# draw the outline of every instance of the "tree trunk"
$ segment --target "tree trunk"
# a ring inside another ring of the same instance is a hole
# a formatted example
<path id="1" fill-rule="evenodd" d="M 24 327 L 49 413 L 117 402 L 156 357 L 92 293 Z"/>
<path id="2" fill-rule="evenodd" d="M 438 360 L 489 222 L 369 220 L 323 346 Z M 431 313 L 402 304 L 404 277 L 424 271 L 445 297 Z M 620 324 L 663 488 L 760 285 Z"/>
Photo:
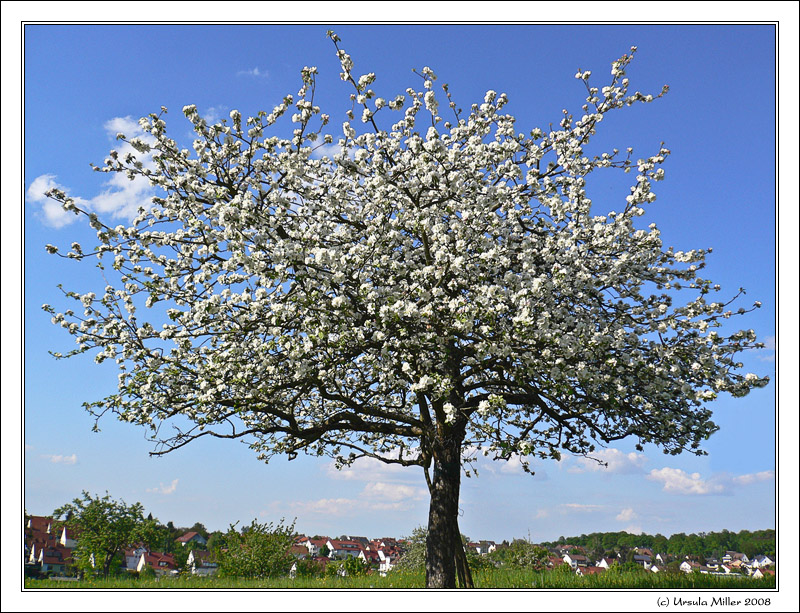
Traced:
<path id="1" fill-rule="evenodd" d="M 444 440 L 439 440 L 434 455 L 434 464 L 426 546 L 426 588 L 456 589 L 457 559 L 459 549 L 464 553 L 458 526 L 458 503 L 460 487 L 461 465 L 461 437 L 451 435 Z M 464 575 L 463 564 L 459 564 L 459 575 Z"/>

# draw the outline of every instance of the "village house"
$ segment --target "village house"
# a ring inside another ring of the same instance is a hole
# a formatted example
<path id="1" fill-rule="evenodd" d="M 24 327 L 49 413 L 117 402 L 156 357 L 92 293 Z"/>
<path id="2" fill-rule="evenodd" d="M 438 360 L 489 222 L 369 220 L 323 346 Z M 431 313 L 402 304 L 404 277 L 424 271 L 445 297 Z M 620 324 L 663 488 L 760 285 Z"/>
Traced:
<path id="1" fill-rule="evenodd" d="M 320 551 L 323 547 L 327 547 L 327 544 L 330 539 L 328 537 L 324 537 L 316 539 L 308 537 L 302 537 L 295 542 L 298 544 L 306 547 L 311 558 L 316 557 L 320 555 Z"/>
<path id="2" fill-rule="evenodd" d="M 142 554 L 146 553 L 148 549 L 142 545 L 137 546 L 139 547 L 125 549 L 122 553 L 123 560 L 122 567 L 131 572 L 137 572 L 137 567 L 141 558 Z"/>
<path id="3" fill-rule="evenodd" d="M 204 546 L 207 544 L 207 540 L 199 533 L 194 531 L 190 531 L 179 537 L 174 540 L 179 543 L 183 546 L 185 546 L 190 543 L 196 543 Z"/>
<path id="4" fill-rule="evenodd" d="M 580 554 L 576 554 L 566 553 L 563 557 L 564 563 L 569 564 L 573 569 L 577 569 L 579 567 L 589 567 L 589 561 L 585 556 Z"/>
<path id="5" fill-rule="evenodd" d="M 359 553 L 357 557 L 365 563 L 371 566 L 380 566 L 381 558 L 377 550 L 362 549 Z"/>
<path id="6" fill-rule="evenodd" d="M 301 544 L 294 543 L 290 548 L 289 553 L 296 559 L 304 559 L 309 557 L 310 555 L 308 548 Z"/>
<path id="7" fill-rule="evenodd" d="M 358 543 L 361 549 L 368 549 L 370 542 L 366 537 L 360 536 L 348 536 L 347 540 L 352 541 Z"/>
<path id="8" fill-rule="evenodd" d="M 197 550 L 192 550 L 187 558 L 186 565 L 191 574 L 199 576 L 208 576 L 213 575 L 218 571 L 218 566 L 216 562 L 212 561 L 212 553 L 207 551 Z"/>
<path id="9" fill-rule="evenodd" d="M 59 545 L 40 548 L 36 561 L 40 568 L 41 572 L 45 573 L 62 574 L 66 571 L 67 566 L 71 563 L 71 550 Z"/>
<path id="10" fill-rule="evenodd" d="M 136 571 L 140 573 L 147 567 L 151 567 L 158 576 L 178 574 L 177 564 L 173 554 L 167 553 L 157 553 L 144 551 L 141 555 L 136 567 Z"/>
<path id="11" fill-rule="evenodd" d="M 651 558 L 649 555 L 637 554 L 633 554 L 633 562 L 642 566 L 647 570 L 651 567 Z"/>
<path id="12" fill-rule="evenodd" d="M 726 551 L 722 559 L 723 563 L 732 563 L 739 562 L 739 566 L 743 565 L 749 565 L 749 560 L 746 554 L 738 552 L 732 551 Z"/>
<path id="13" fill-rule="evenodd" d="M 348 557 L 359 557 L 362 548 L 359 542 L 351 540 L 328 539 L 327 543 L 325 544 L 329 552 L 328 554 L 330 558 L 342 560 Z"/>
<path id="14" fill-rule="evenodd" d="M 77 545 L 77 534 L 75 530 L 69 529 L 66 526 L 62 527 L 58 541 L 61 545 L 63 547 L 70 549 L 74 549 Z"/>

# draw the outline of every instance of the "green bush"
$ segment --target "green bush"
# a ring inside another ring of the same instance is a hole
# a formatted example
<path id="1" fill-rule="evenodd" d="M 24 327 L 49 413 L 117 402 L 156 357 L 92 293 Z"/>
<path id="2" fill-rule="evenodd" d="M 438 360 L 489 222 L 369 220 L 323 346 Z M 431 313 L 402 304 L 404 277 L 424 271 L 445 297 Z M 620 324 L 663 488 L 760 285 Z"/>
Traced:
<path id="1" fill-rule="evenodd" d="M 146 564 L 142 569 L 142 570 L 138 572 L 138 579 L 152 579 L 156 577 L 155 570 L 150 566 Z"/>
<path id="2" fill-rule="evenodd" d="M 352 557 L 348 557 L 344 562 L 343 566 L 346 576 L 350 577 L 363 576 L 367 574 L 370 568 L 369 564 L 359 558 Z"/>
<path id="3" fill-rule="evenodd" d="M 296 577 L 322 577 L 325 573 L 325 569 L 324 565 L 317 561 L 309 559 L 302 559 L 296 561 Z"/>
<path id="4" fill-rule="evenodd" d="M 343 576 L 343 563 L 338 561 L 331 561 L 326 564 L 324 573 L 326 577 L 339 577 Z"/>
<path id="5" fill-rule="evenodd" d="M 294 539 L 294 523 L 284 527 L 282 519 L 276 527 L 272 523 L 260 524 L 254 519 L 250 526 L 246 526 L 238 532 L 233 524 L 225 536 L 225 547 L 219 550 L 218 558 L 219 576 L 226 577 L 261 578 L 287 576 L 295 560 L 289 551 Z"/>

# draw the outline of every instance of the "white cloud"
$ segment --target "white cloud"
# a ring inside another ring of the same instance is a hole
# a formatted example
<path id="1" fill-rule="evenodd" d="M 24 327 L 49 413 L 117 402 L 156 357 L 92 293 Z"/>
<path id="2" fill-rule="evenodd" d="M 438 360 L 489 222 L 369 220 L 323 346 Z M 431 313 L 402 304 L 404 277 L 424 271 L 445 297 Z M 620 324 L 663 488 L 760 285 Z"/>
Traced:
<path id="1" fill-rule="evenodd" d="M 702 479 L 700 473 L 697 472 L 690 474 L 680 469 L 665 467 L 659 470 L 655 469 L 650 472 L 647 478 L 651 480 L 660 481 L 664 484 L 663 491 L 681 494 L 701 495 L 710 494 L 722 494 L 725 488 L 722 484 L 707 480 Z"/>
<path id="2" fill-rule="evenodd" d="M 368 457 L 358 458 L 351 466 L 336 469 L 334 462 L 330 462 L 325 466 L 326 477 L 337 480 L 371 481 L 401 481 L 405 482 L 423 480 L 422 468 L 403 466 L 399 464 L 388 464 L 377 459 Z M 413 457 L 414 450 L 406 450 L 404 457 Z"/>
<path id="3" fill-rule="evenodd" d="M 636 513 L 633 508 L 626 508 L 621 510 L 621 512 L 616 516 L 616 520 L 623 522 L 628 522 L 638 517 Z"/>
<path id="4" fill-rule="evenodd" d="M 147 179 L 139 176 L 131 180 L 123 173 L 110 173 L 103 192 L 89 200 L 72 196 L 79 207 L 114 219 L 131 219 L 137 214 L 139 207 L 150 208 L 154 191 Z M 68 194 L 71 190 L 57 182 L 57 177 L 52 174 L 44 174 L 34 179 L 26 193 L 26 199 L 29 203 L 40 207 L 39 216 L 45 225 L 56 228 L 62 227 L 75 221 L 77 217 L 74 213 L 65 212 L 59 203 L 46 197 L 44 193 L 50 189 L 56 188 Z M 114 148 L 123 160 L 130 152 L 147 168 L 153 168 L 152 154 L 146 153 L 139 153 L 127 143 L 116 141 L 116 135 L 121 132 L 129 139 L 138 138 L 147 143 L 154 143 L 153 138 L 142 131 L 138 123 L 131 116 L 113 118 L 104 123 L 103 127 L 110 139 L 114 141 Z"/>
<path id="5" fill-rule="evenodd" d="M 366 484 L 359 494 L 353 497 L 322 498 L 314 500 L 298 501 L 276 501 L 271 507 L 270 513 L 278 512 L 303 517 L 311 515 L 326 516 L 353 516 L 360 513 L 368 514 L 377 511 L 407 511 L 415 507 L 422 501 L 426 499 L 428 494 L 426 488 L 407 485 L 377 481 Z"/>
<path id="6" fill-rule="evenodd" d="M 46 197 L 45 193 L 52 189 L 58 189 L 64 192 L 68 191 L 65 187 L 56 182 L 56 176 L 51 174 L 45 174 L 38 177 L 30 184 L 26 193 L 26 201 L 41 208 L 39 215 L 45 225 L 55 228 L 60 228 L 72 223 L 77 220 L 77 215 L 71 212 L 66 212 L 59 203 Z M 86 205 L 86 200 L 76 199 L 76 203 L 80 205 Z"/>
<path id="7" fill-rule="evenodd" d="M 60 464 L 73 465 L 77 463 L 77 457 L 75 453 L 68 456 L 60 455 L 42 455 L 42 457 L 48 459 L 52 463 L 56 464 Z"/>
<path id="8" fill-rule="evenodd" d="M 353 510 L 363 505 L 357 500 L 345 498 L 329 498 L 327 499 L 319 499 L 314 501 L 296 502 L 291 502 L 286 505 L 293 513 L 299 516 L 311 515 L 315 514 L 329 516 L 339 516 L 351 514 Z"/>
<path id="9" fill-rule="evenodd" d="M 392 483 L 378 482 L 367 483 L 361 495 L 371 499 L 395 502 L 399 501 L 420 500 L 425 499 L 428 494 L 424 488 Z"/>
<path id="10" fill-rule="evenodd" d="M 237 76 L 244 76 L 255 77 L 268 78 L 269 74 L 268 71 L 259 69 L 257 66 L 253 68 L 246 70 L 241 70 L 237 72 Z"/>
<path id="11" fill-rule="evenodd" d="M 757 482 L 770 480 L 774 480 L 775 476 L 775 471 L 762 471 L 757 473 L 741 475 L 733 478 L 734 483 L 738 485 L 749 485 Z"/>
<path id="12" fill-rule="evenodd" d="M 593 454 L 593 458 L 578 458 L 578 465 L 569 469 L 569 472 L 579 473 L 586 472 L 602 472 L 608 474 L 634 474 L 642 472 L 646 458 L 643 454 L 639 454 L 632 452 L 627 454 L 615 448 L 603 449 Z"/>
<path id="13" fill-rule="evenodd" d="M 533 475 L 526 473 L 523 467 L 522 462 L 523 457 L 517 454 L 512 454 L 507 460 L 501 459 L 493 459 L 491 455 L 485 457 L 482 451 L 476 447 L 469 447 L 464 449 L 462 457 L 471 459 L 471 465 L 465 464 L 465 467 L 469 470 L 472 466 L 480 474 L 485 471 L 494 475 L 499 475 L 522 476 L 528 478 L 532 478 L 538 481 L 548 481 L 548 474 L 543 469 L 533 465 L 533 460 L 528 457 L 529 470 L 533 471 Z"/>
<path id="14" fill-rule="evenodd" d="M 571 512 L 596 512 L 605 508 L 601 505 L 586 504 L 574 503 L 565 503 L 560 505 L 561 508 Z"/>
<path id="15" fill-rule="evenodd" d="M 225 108 L 221 106 L 213 106 L 215 107 L 210 107 L 202 114 L 202 118 L 205 119 L 208 124 L 217 124 L 227 115 L 229 111 Z"/>
<path id="16" fill-rule="evenodd" d="M 776 342 L 776 337 L 773 335 L 765 338 L 761 341 L 765 345 L 763 349 L 757 349 L 753 350 L 760 361 L 769 362 L 775 362 Z"/>
<path id="17" fill-rule="evenodd" d="M 342 152 L 342 148 L 340 147 L 338 143 L 330 143 L 321 145 L 315 148 L 311 156 L 318 159 L 327 156 L 332 160 L 334 156 Z"/>
<path id="18" fill-rule="evenodd" d="M 174 479 L 170 485 L 166 486 L 161 482 L 158 487 L 145 490 L 149 493 L 157 493 L 165 495 L 171 494 L 175 492 L 179 481 L 178 479 Z"/>
<path id="19" fill-rule="evenodd" d="M 706 480 L 697 472 L 690 474 L 680 469 L 665 467 L 659 470 L 652 470 L 646 477 L 651 480 L 663 482 L 663 491 L 672 493 L 690 495 L 718 495 L 729 494 L 732 488 L 738 486 L 746 486 L 757 482 L 774 479 L 774 471 L 763 471 L 758 473 L 733 476 L 723 473 L 713 475 Z"/>

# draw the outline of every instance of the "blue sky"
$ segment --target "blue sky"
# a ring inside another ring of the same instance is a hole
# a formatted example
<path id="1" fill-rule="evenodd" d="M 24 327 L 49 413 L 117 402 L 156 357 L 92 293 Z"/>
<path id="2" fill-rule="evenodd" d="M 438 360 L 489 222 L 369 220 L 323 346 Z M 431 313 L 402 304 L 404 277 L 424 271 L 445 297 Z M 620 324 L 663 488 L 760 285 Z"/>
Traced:
<path id="1" fill-rule="evenodd" d="M 639 52 L 628 72 L 633 88 L 656 94 L 666 82 L 671 90 L 663 99 L 618 113 L 604 121 L 598 143 L 651 155 L 663 140 L 672 153 L 644 223 L 657 222 L 665 243 L 684 250 L 713 247 L 705 274 L 732 297 L 740 286 L 748 290 L 743 307 L 759 299 L 763 308 L 731 324 L 754 329 L 768 347 L 744 356 L 745 371 L 770 376 L 774 383 L 741 399 L 721 398 L 712 405 L 720 429 L 707 444 L 708 457 L 666 456 L 652 446 L 637 454 L 627 442 L 605 451 L 608 470 L 576 458 L 534 465 L 536 477 L 529 477 L 513 464 L 487 463 L 477 479 L 463 479 L 460 527 L 469 537 L 499 540 L 528 536 L 537 541 L 590 532 L 623 530 L 666 534 L 775 527 L 776 371 L 775 29 L 769 25 L 406 25 L 333 26 L 355 63 L 354 74 L 377 73 L 374 89 L 387 99 L 419 81 L 410 70 L 431 65 L 462 108 L 482 99 L 488 88 L 507 93 L 521 130 L 559 122 L 562 107 L 579 112 L 586 92 L 573 75 L 579 67 L 604 80 L 612 62 L 636 44 Z M 234 107 L 247 116 L 271 107 L 299 88 L 299 71 L 305 64 L 319 67 L 319 101 L 337 127 L 344 118 L 349 91 L 338 79 L 339 67 L 324 25 L 30 25 L 25 30 L 24 89 L 24 506 L 29 513 L 46 514 L 85 490 L 141 503 L 161 521 L 223 529 L 234 521 L 294 519 L 298 531 L 331 535 L 402 536 L 427 520 L 427 498 L 421 473 L 364 462 L 339 473 L 327 461 L 305 458 L 261 464 L 246 446 L 228 441 L 201 441 L 159 459 L 147 456 L 152 447 L 138 428 L 106 418 L 92 434 L 93 420 L 80 405 L 115 391 L 116 372 L 89 359 L 55 360 L 46 352 L 70 350 L 74 341 L 39 309 L 42 303 L 59 304 L 57 284 L 85 293 L 102 283 L 95 268 L 47 255 L 43 245 L 93 244 L 92 233 L 46 208 L 40 187 L 57 184 L 121 222 L 126 207 L 147 195 L 129 184 L 106 184 L 109 176 L 91 172 L 89 163 L 102 163 L 119 128 L 166 105 L 168 126 L 177 139 L 191 137 L 180 108 L 193 103 L 208 118 L 222 118 Z M 592 197 L 598 208 L 615 209 L 616 191 L 602 182 Z"/>

